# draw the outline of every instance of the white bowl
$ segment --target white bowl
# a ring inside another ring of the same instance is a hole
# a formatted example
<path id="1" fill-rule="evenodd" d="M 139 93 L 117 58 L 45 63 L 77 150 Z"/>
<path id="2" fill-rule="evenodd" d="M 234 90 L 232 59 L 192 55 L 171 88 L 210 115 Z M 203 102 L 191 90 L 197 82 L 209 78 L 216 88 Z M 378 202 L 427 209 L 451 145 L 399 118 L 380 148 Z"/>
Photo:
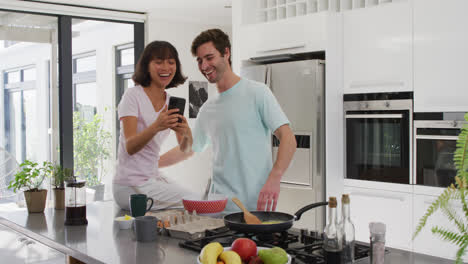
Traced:
<path id="1" fill-rule="evenodd" d="M 197 262 L 198 264 L 202 264 L 200 258 L 201 260 L 201 258 L 203 251 L 203 249 L 200 253 L 200 254 L 197 258 Z M 291 256 L 288 254 L 287 253 L 288 258 L 288 262 L 285 264 L 291 264 L 292 258 L 291 260 Z M 258 251 L 262 249 L 270 249 L 266 247 L 257 247 L 257 253 L 258 255 Z M 224 251 L 228 251 L 231 250 L 231 247 L 224 247 Z"/>
<path id="2" fill-rule="evenodd" d="M 134 216 L 133 218 L 132 216 L 130 220 L 125 220 L 125 218 L 124 216 L 120 216 L 115 219 L 115 222 L 117 222 L 120 229 L 127 229 L 131 228 L 134 220 Z"/>

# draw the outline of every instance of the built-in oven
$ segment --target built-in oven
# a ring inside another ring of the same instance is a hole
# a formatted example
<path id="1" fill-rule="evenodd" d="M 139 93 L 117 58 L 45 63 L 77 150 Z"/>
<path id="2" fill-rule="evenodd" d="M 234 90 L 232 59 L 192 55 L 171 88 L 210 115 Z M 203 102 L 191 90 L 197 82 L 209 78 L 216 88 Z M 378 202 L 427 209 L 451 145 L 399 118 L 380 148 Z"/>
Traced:
<path id="1" fill-rule="evenodd" d="M 345 162 L 346 178 L 351 179 L 407 184 L 411 183 L 410 173 L 412 168 L 411 163 L 412 143 L 412 123 L 413 95 L 410 91 L 401 93 L 352 94 L 344 94 L 345 138 L 345 146 L 346 155 Z"/>
<path id="2" fill-rule="evenodd" d="M 414 183 L 418 185 L 441 187 L 446 187 L 455 182 L 456 170 L 453 158 L 456 147 L 456 141 L 463 125 L 466 124 L 463 117 L 464 113 L 415 113 L 414 118 L 414 147 L 415 151 L 414 164 Z"/>

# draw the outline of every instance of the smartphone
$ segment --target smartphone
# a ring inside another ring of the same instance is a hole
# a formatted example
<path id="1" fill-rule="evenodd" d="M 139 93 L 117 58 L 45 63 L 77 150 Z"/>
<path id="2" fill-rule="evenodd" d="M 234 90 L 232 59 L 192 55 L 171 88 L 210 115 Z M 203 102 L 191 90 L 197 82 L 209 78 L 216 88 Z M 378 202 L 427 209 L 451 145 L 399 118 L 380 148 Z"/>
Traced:
<path id="1" fill-rule="evenodd" d="M 179 109 L 179 110 L 178 114 L 183 115 L 184 115 L 184 112 L 186 100 L 185 98 L 171 96 L 169 99 L 169 101 L 168 110 L 176 108 Z M 178 122 L 181 123 L 182 121 L 181 117 L 180 119 L 179 117 Z"/>

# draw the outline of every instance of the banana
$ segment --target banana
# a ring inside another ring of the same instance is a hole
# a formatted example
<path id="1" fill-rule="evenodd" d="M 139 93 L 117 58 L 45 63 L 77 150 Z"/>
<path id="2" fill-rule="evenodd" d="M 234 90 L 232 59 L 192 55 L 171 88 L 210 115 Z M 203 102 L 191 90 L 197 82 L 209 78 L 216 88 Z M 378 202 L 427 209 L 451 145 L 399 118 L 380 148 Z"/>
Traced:
<path id="1" fill-rule="evenodd" d="M 232 251 L 223 251 L 219 257 L 219 258 L 224 261 L 225 264 L 242 264 L 242 261 L 240 257 L 236 252 Z"/>
<path id="2" fill-rule="evenodd" d="M 202 249 L 203 255 L 202 253 L 201 263 L 204 264 L 216 264 L 218 256 L 222 253 L 224 249 L 222 245 L 218 242 L 213 242 L 208 244 Z"/>

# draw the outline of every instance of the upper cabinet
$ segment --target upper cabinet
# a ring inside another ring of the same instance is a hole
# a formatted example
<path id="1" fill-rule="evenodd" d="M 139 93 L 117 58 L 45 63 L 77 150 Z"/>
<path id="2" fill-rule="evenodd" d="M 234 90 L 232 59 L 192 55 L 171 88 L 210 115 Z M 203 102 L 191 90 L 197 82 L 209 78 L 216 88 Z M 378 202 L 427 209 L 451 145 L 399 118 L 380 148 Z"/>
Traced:
<path id="1" fill-rule="evenodd" d="M 299 53 L 317 51 L 324 51 L 326 43 L 326 23 L 327 11 L 337 6 L 330 6 L 328 0 L 241 0 L 232 2 L 233 30 L 233 63 L 235 68 L 240 66 L 241 62 L 245 61 L 253 57 L 260 57 L 290 53 L 294 54 Z"/>
<path id="2" fill-rule="evenodd" d="M 466 12 L 468 8 L 468 0 L 414 0 L 414 112 L 457 112 L 468 111 L 468 37 L 467 31 L 468 19 Z"/>
<path id="3" fill-rule="evenodd" d="M 413 91 L 412 80 L 412 29 L 411 10 L 409 1 L 398 1 L 365 8 L 357 9 L 343 12 L 343 69 L 344 93 L 390 92 L 399 91 Z"/>

